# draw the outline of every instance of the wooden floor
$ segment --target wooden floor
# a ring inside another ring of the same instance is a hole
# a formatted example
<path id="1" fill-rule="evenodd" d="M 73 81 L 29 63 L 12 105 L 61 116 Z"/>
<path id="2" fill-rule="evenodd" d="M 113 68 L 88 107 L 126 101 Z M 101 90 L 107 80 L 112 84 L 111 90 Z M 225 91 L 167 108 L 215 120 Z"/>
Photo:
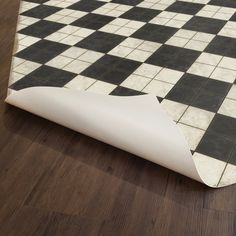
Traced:
<path id="1" fill-rule="evenodd" d="M 201 184 L 154 164 L 65 128 L 3 103 L 7 88 L 9 70 L 18 6 L 18 0 L 0 0 L 0 7 L 0 148 L 0 235 L 6 236 L 13 235 L 19 236 L 36 235 L 66 235 L 73 236 L 102 235 L 111 236 L 115 235 L 142 236 L 150 235 L 165 236 L 196 236 L 202 235 L 223 236 L 236 235 L 236 185 L 217 190 L 208 188 Z"/>

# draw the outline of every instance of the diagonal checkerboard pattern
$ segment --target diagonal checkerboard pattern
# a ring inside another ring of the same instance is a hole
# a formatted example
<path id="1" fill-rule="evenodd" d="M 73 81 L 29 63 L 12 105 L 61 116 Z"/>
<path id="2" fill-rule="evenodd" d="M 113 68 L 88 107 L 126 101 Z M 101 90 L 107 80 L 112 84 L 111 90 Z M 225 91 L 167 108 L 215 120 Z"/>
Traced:
<path id="1" fill-rule="evenodd" d="M 236 88 L 236 0 L 185 0 L 181 1 L 167 0 L 66 0 L 24 0 L 22 6 L 18 26 L 19 49 L 14 56 L 11 89 L 18 90 L 32 86 L 53 86 L 87 90 L 99 93 L 121 96 L 130 96 L 148 93 L 156 95 L 163 107 L 178 125 L 186 137 L 195 157 L 209 157 L 232 163 L 236 160 Z"/>

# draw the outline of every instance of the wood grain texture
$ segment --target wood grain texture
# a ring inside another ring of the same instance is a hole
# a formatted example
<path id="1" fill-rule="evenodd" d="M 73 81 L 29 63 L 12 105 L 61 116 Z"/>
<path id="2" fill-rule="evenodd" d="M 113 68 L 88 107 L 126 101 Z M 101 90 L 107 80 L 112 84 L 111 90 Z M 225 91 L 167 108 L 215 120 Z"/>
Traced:
<path id="1" fill-rule="evenodd" d="M 40 118 L 16 108 L 4 104 L 4 99 L 6 95 L 14 37 L 19 1 L 3 0 L 0 3 L 0 128 L 0 235 L 6 236 L 49 235 L 110 235 L 127 235 L 190 236 L 230 236 L 236 235 L 236 185 L 217 190 L 210 189 L 203 185 L 171 171 L 130 154 Z"/>

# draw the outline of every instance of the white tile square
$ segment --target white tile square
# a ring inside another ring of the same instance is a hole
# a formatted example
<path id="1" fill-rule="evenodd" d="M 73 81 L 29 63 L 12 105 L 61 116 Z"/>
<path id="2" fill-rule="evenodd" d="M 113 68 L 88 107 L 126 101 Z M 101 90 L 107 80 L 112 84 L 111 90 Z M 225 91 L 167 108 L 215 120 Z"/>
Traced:
<path id="1" fill-rule="evenodd" d="M 13 71 L 16 72 L 26 75 L 30 73 L 35 70 L 41 66 L 41 64 L 29 61 L 25 60 L 27 61 L 25 61 L 16 67 L 15 67 Z"/>
<path id="2" fill-rule="evenodd" d="M 108 54 L 120 57 L 125 57 L 134 50 L 131 48 L 120 45 L 119 45 L 117 46 L 111 50 Z"/>
<path id="3" fill-rule="evenodd" d="M 231 70 L 223 68 L 217 67 L 211 75 L 210 78 L 223 81 L 227 82 L 232 83 L 235 81 L 236 76 L 236 72 L 235 70 Z"/>
<path id="4" fill-rule="evenodd" d="M 57 31 L 65 34 L 72 34 L 78 30 L 79 28 L 80 27 L 68 25 L 64 27 Z"/>
<path id="5" fill-rule="evenodd" d="M 232 99 L 236 100 L 236 84 L 233 84 L 229 92 L 226 97 Z"/>
<path id="6" fill-rule="evenodd" d="M 16 72 L 12 71 L 10 75 L 9 84 L 10 85 L 14 83 L 24 77 L 24 75 Z"/>
<path id="7" fill-rule="evenodd" d="M 162 46 L 162 44 L 154 42 L 146 41 L 145 41 L 138 46 L 137 47 L 138 49 L 154 53 L 156 50 Z"/>
<path id="8" fill-rule="evenodd" d="M 219 63 L 222 58 L 222 56 L 217 55 L 203 52 L 199 57 L 198 56 L 197 62 L 205 64 L 209 64 L 210 65 L 215 66 Z"/>
<path id="9" fill-rule="evenodd" d="M 174 36 L 170 38 L 165 44 L 179 47 L 183 47 L 187 44 L 189 40 L 188 39 Z"/>
<path id="10" fill-rule="evenodd" d="M 65 44 L 70 45 L 72 46 L 76 44 L 84 38 L 77 36 L 70 35 L 68 36 L 67 37 L 62 39 L 61 41 L 60 39 L 60 42 Z"/>
<path id="11" fill-rule="evenodd" d="M 232 70 L 236 70 L 236 59 L 234 58 L 227 57 L 223 57 L 223 58 L 220 62 L 218 66 L 221 67 Z"/>
<path id="12" fill-rule="evenodd" d="M 185 110 L 186 110 L 188 106 L 184 104 L 173 101 L 166 99 L 164 99 L 161 103 L 162 108 L 163 108 L 172 119 L 177 122 L 183 114 Z"/>
<path id="13" fill-rule="evenodd" d="M 200 141 L 204 134 L 204 131 L 199 129 L 182 124 L 178 123 L 178 126 L 183 133 L 188 143 L 191 150 L 195 150 Z"/>
<path id="14" fill-rule="evenodd" d="M 19 44 L 27 47 L 32 45 L 37 42 L 41 40 L 40 38 L 29 36 L 24 37 L 23 39 L 19 40 Z"/>
<path id="15" fill-rule="evenodd" d="M 146 24 L 143 22 L 131 20 L 132 21 L 130 21 L 124 26 L 126 27 L 134 29 L 139 29 L 144 25 Z"/>
<path id="16" fill-rule="evenodd" d="M 144 63 L 135 71 L 134 70 L 134 74 L 140 75 L 143 76 L 150 78 L 154 78 L 157 73 L 163 68 L 158 66 L 157 66 Z"/>
<path id="17" fill-rule="evenodd" d="M 163 81 L 166 82 L 173 84 L 176 84 L 181 77 L 183 76 L 184 72 L 179 71 L 166 68 L 163 68 L 160 73 L 157 74 L 155 78 L 157 80 Z"/>
<path id="18" fill-rule="evenodd" d="M 126 58 L 137 61 L 143 62 L 147 60 L 152 54 L 151 52 L 144 51 L 137 49 L 133 50 L 127 57 L 126 55 Z"/>
<path id="19" fill-rule="evenodd" d="M 85 90 L 89 88 L 92 84 L 96 82 L 96 80 L 91 78 L 79 75 L 77 76 L 64 86 L 64 87 L 72 89 Z"/>
<path id="20" fill-rule="evenodd" d="M 218 112 L 218 113 L 228 116 L 235 118 L 236 118 L 236 100 L 234 100 L 226 98 L 222 104 Z"/>
<path id="21" fill-rule="evenodd" d="M 195 40 L 197 40 L 209 43 L 212 41 L 215 36 L 214 34 L 210 34 L 201 32 L 197 32 L 193 38 Z"/>
<path id="22" fill-rule="evenodd" d="M 180 123 L 186 124 L 191 126 L 205 130 L 207 129 L 213 118 L 215 114 L 212 112 L 193 107 L 190 106 L 186 111 L 180 120 Z"/>
<path id="23" fill-rule="evenodd" d="M 99 31 L 110 33 L 114 33 L 119 29 L 122 27 L 110 24 L 108 24 L 99 29 Z"/>
<path id="24" fill-rule="evenodd" d="M 124 36 L 129 36 L 133 34 L 136 30 L 137 29 L 128 28 L 126 27 L 122 27 L 116 31 L 116 34 Z"/>
<path id="25" fill-rule="evenodd" d="M 89 50 L 87 51 L 79 57 L 79 61 L 80 60 L 87 62 L 93 63 L 99 59 L 106 54 L 102 53 Z"/>
<path id="26" fill-rule="evenodd" d="M 163 81 L 152 80 L 143 90 L 143 92 L 149 93 L 151 94 L 155 94 L 153 95 L 158 96 L 164 98 L 169 92 L 173 87 L 173 85 L 168 83 L 162 82 Z"/>
<path id="27" fill-rule="evenodd" d="M 81 48 L 75 47 L 71 47 L 67 50 L 65 51 L 60 55 L 62 55 L 72 58 L 76 59 L 77 58 L 86 52 L 88 50 Z"/>
<path id="28" fill-rule="evenodd" d="M 183 38 L 187 39 L 191 39 L 196 33 L 196 31 L 187 30 L 183 29 L 179 29 L 175 34 L 174 36 Z"/>
<path id="29" fill-rule="evenodd" d="M 209 77 L 215 68 L 214 66 L 210 65 L 208 65 L 204 64 L 196 62 L 189 68 L 188 73 L 195 74 L 200 76 Z"/>
<path id="30" fill-rule="evenodd" d="M 45 39 L 50 40 L 56 42 L 61 42 L 59 41 L 67 37 L 69 35 L 64 33 L 58 32 L 54 32 L 56 33 L 53 33 L 46 37 Z"/>
<path id="31" fill-rule="evenodd" d="M 191 39 L 184 47 L 192 50 L 202 51 L 207 47 L 208 43 L 209 42 L 205 42 Z"/>
<path id="32" fill-rule="evenodd" d="M 217 186 L 224 171 L 226 166 L 226 163 L 224 162 L 208 156 L 195 152 L 193 156 L 193 159 L 197 169 L 199 170 L 199 173 L 202 179 L 208 184 L 212 186 Z"/>
<path id="33" fill-rule="evenodd" d="M 75 73 L 79 74 L 80 73 L 84 70 L 91 65 L 90 63 L 77 60 L 75 60 L 73 61 L 62 69 Z"/>
<path id="34" fill-rule="evenodd" d="M 143 43 L 144 41 L 142 40 L 129 37 L 130 38 L 128 38 L 123 41 L 122 41 L 120 45 L 132 48 L 134 49 Z"/>
<path id="35" fill-rule="evenodd" d="M 96 93 L 104 94 L 108 94 L 112 92 L 117 86 L 113 84 L 108 83 L 101 81 L 96 81 L 95 83 L 90 86 L 87 90 L 88 91 Z"/>
<path id="36" fill-rule="evenodd" d="M 186 21 L 183 21 L 172 19 L 165 24 L 165 25 L 170 27 L 181 28 L 184 24 L 185 26 Z"/>
<path id="37" fill-rule="evenodd" d="M 129 88 L 140 91 L 152 80 L 146 77 L 141 76 L 133 74 L 129 76 L 126 80 L 121 83 L 121 86 Z"/>
<path id="38" fill-rule="evenodd" d="M 82 38 L 88 37 L 90 35 L 96 31 L 94 30 L 83 28 L 79 28 L 80 29 L 73 33 L 74 36 L 78 36 Z"/>
<path id="39" fill-rule="evenodd" d="M 59 55 L 48 62 L 47 61 L 46 65 L 57 68 L 61 69 L 65 66 L 73 61 L 74 59 Z"/>

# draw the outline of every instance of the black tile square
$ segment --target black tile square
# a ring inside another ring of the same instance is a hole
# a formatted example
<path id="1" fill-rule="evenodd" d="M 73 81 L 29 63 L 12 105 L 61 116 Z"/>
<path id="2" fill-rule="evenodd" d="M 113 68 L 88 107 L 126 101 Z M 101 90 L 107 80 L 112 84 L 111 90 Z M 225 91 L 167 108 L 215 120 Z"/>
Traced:
<path id="1" fill-rule="evenodd" d="M 106 4 L 106 2 L 91 0 L 82 0 L 80 1 L 79 1 L 75 3 L 68 7 L 70 9 L 84 11 L 89 12 L 93 11 L 102 6 L 105 4 Z"/>
<path id="2" fill-rule="evenodd" d="M 197 145 L 196 151 L 202 154 L 221 160 L 227 162 L 229 159 L 231 151 L 232 152 L 234 145 L 234 143 L 230 140 L 228 140 L 221 136 L 213 132 L 211 132 L 207 131 L 204 135 L 198 146 Z"/>
<path id="3" fill-rule="evenodd" d="M 117 3 L 126 5 L 130 5 L 135 6 L 143 1 L 144 0 L 113 0 L 110 2 Z"/>
<path id="4" fill-rule="evenodd" d="M 133 7 L 135 8 L 131 8 L 131 9 L 120 16 L 122 18 L 133 20 L 141 21 L 145 22 L 149 21 L 159 14 L 162 11 L 152 9 L 137 7 Z"/>
<path id="5" fill-rule="evenodd" d="M 182 103 L 189 105 L 191 105 L 194 100 L 197 96 L 202 86 L 206 83 L 208 79 L 204 77 L 199 76 L 186 73 L 181 78 L 177 83 L 167 95 L 166 97 L 167 99 Z"/>
<path id="6" fill-rule="evenodd" d="M 160 43 L 164 43 L 175 34 L 178 30 L 177 28 L 153 24 L 149 24 L 149 23 L 142 27 L 132 35 L 132 37 L 144 40 L 146 40 Z"/>
<path id="7" fill-rule="evenodd" d="M 212 0 L 207 4 L 214 5 L 225 7 L 229 7 L 236 8 L 236 1 L 234 0 Z"/>
<path id="8" fill-rule="evenodd" d="M 22 13 L 21 15 L 37 18 L 42 19 L 51 15 L 59 11 L 60 9 L 61 11 L 61 8 L 52 6 L 42 5 L 40 5 L 36 7 Z"/>
<path id="9" fill-rule="evenodd" d="M 121 96 L 132 96 L 141 95 L 145 94 L 145 93 L 131 89 L 120 86 L 116 87 L 110 94 L 110 95 Z"/>
<path id="10" fill-rule="evenodd" d="M 202 32 L 214 34 L 217 34 L 223 27 L 227 22 L 227 21 L 216 19 L 215 19 L 204 17 L 195 16 L 189 20 L 183 27 L 185 29 Z"/>
<path id="11" fill-rule="evenodd" d="M 83 75 L 89 77 L 95 78 L 95 79 L 118 85 L 120 84 L 142 64 L 139 62 L 123 58 L 121 58 L 109 55 L 105 55 L 81 73 L 81 75 Z"/>
<path id="12" fill-rule="evenodd" d="M 213 120 L 208 128 L 209 131 L 218 134 L 218 135 L 226 138 L 235 142 L 236 138 L 236 119 L 234 118 L 219 114 L 216 114 Z"/>
<path id="13" fill-rule="evenodd" d="M 236 12 L 235 12 L 230 19 L 230 21 L 236 21 Z"/>
<path id="14" fill-rule="evenodd" d="M 75 46 L 85 48 L 87 49 L 101 52 L 106 53 L 108 52 L 123 41 L 126 37 L 118 35 L 102 32 L 97 31 L 90 35 L 86 38 L 76 44 Z"/>
<path id="15" fill-rule="evenodd" d="M 192 3 L 188 2 L 176 1 L 166 9 L 164 10 L 167 11 L 168 11 L 180 13 L 194 15 L 199 11 L 206 5 L 204 4 Z"/>
<path id="16" fill-rule="evenodd" d="M 31 73 L 27 75 L 23 78 L 19 80 L 11 86 L 12 89 L 19 90 L 30 87 L 41 86 L 45 86 L 62 87 L 71 80 L 78 75 L 76 74 L 58 69 L 43 65 L 44 66 L 42 66 Z"/>
<path id="17" fill-rule="evenodd" d="M 59 43 L 46 40 L 42 40 L 24 49 L 16 54 L 16 56 L 24 59 L 43 64 L 47 62 L 53 58 L 60 54 L 64 51 L 69 48 L 69 46 L 64 44 Z"/>
<path id="18" fill-rule="evenodd" d="M 231 87 L 231 84 L 226 82 L 208 79 L 206 84 L 204 84 L 194 100 L 191 104 L 193 106 L 210 111 L 215 112 L 217 112 L 229 91 Z"/>
<path id="19" fill-rule="evenodd" d="M 206 92 L 214 94 L 219 95 L 226 97 L 226 96 L 228 93 L 232 85 L 233 84 L 225 82 L 212 79 L 213 80 L 209 79 L 205 86 L 203 88 Z"/>
<path id="20" fill-rule="evenodd" d="M 196 98 L 195 99 L 191 104 L 193 106 L 197 107 L 201 109 L 207 110 L 213 112 L 217 112 L 221 105 L 224 99 L 224 97 L 220 95 L 212 94 L 209 93 L 203 90 L 198 93 Z"/>
<path id="21" fill-rule="evenodd" d="M 151 56 L 148 58 L 146 62 L 152 64 L 177 70 L 184 71 L 184 72 L 188 70 L 193 63 L 198 57 L 198 56 L 202 53 L 197 51 L 188 49 L 171 46 L 167 45 L 163 45 Z"/>
<path id="22" fill-rule="evenodd" d="M 235 143 L 235 147 L 230 156 L 230 159 L 228 161 L 230 164 L 235 165 L 236 165 L 236 145 Z"/>
<path id="23" fill-rule="evenodd" d="M 210 53 L 222 55 L 223 56 L 232 57 L 236 58 L 236 39 L 234 38 L 227 37 L 221 36 L 216 36 L 207 47 L 205 50 L 205 51 Z"/>
<path id="24" fill-rule="evenodd" d="M 43 38 L 57 31 L 66 25 L 60 23 L 43 20 L 41 20 L 19 31 L 19 33 L 23 34 L 40 38 Z"/>
<path id="25" fill-rule="evenodd" d="M 72 25 L 80 27 L 82 27 L 96 30 L 99 29 L 110 22 L 111 21 L 115 19 L 114 17 L 102 15 L 91 13 L 88 14 L 84 16 L 85 17 L 80 18 L 72 23 L 70 24 Z"/>

